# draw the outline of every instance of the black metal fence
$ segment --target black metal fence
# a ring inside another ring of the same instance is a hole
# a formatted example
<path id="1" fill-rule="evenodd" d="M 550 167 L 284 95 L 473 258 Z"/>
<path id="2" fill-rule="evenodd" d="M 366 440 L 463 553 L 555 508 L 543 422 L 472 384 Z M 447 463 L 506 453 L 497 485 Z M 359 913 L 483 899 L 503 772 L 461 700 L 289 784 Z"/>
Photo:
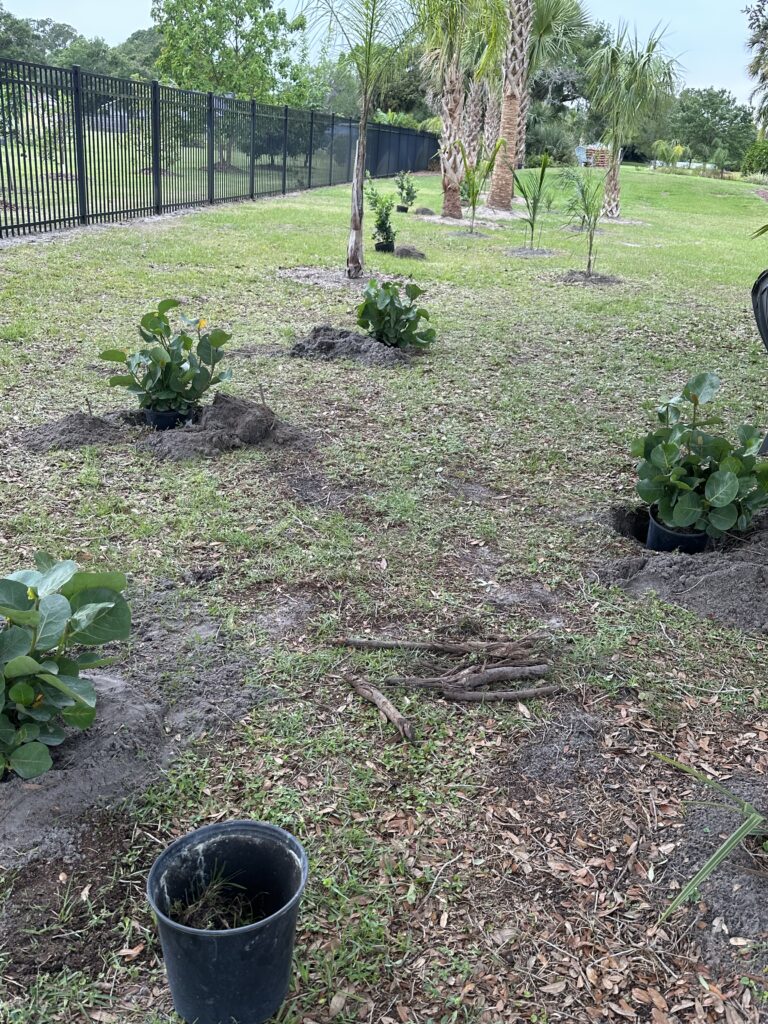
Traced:
<path id="1" fill-rule="evenodd" d="M 278 194 L 350 181 L 359 126 L 353 120 L 315 111 L 299 110 L 97 74 L 0 58 L 0 237 L 156 214 L 185 207 Z M 425 171 L 437 152 L 438 141 L 435 135 L 372 122 L 367 128 L 367 167 L 373 177 L 392 175 L 399 170 Z"/>

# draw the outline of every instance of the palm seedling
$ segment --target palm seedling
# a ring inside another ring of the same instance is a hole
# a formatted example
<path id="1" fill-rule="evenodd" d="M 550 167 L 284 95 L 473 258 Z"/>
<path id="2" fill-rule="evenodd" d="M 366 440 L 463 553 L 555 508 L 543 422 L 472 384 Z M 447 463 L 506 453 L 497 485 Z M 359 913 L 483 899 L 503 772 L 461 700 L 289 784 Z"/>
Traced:
<path id="1" fill-rule="evenodd" d="M 566 209 L 571 223 L 578 223 L 581 230 L 587 234 L 588 246 L 586 276 L 591 277 L 593 273 L 595 258 L 594 252 L 596 231 L 603 212 L 605 178 L 591 170 L 578 171 L 570 169 L 563 172 L 563 183 L 567 196 L 567 204 Z"/>
<path id="2" fill-rule="evenodd" d="M 548 154 L 544 153 L 541 158 L 541 163 L 538 172 L 525 178 L 515 172 L 515 182 L 519 193 L 526 205 L 526 215 L 523 219 L 527 227 L 527 237 L 529 248 L 534 249 L 535 233 L 542 207 L 550 208 L 549 198 L 551 190 L 545 176 L 549 166 L 549 159 Z"/>
<path id="3" fill-rule="evenodd" d="M 463 166 L 463 189 L 470 212 L 470 232 L 473 233 L 476 217 L 477 206 L 491 176 L 500 150 L 504 144 L 504 139 L 498 139 L 488 156 L 484 156 L 482 142 L 479 146 L 475 161 L 471 160 L 462 141 L 457 142 Z"/>

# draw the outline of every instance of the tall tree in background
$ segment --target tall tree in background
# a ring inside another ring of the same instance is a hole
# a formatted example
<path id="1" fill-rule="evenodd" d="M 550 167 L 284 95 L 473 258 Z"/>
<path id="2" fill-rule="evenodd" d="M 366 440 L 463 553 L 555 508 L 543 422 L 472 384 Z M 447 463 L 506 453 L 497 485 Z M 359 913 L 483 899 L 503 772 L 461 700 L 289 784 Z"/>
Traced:
<path id="1" fill-rule="evenodd" d="M 506 0 L 507 18 L 506 36 L 502 66 L 502 97 L 500 130 L 504 145 L 495 164 L 489 198 L 489 205 L 502 210 L 510 210 L 514 189 L 514 174 L 517 163 L 517 146 L 522 98 L 527 86 L 530 39 L 533 16 L 533 0 Z"/>
<path id="2" fill-rule="evenodd" d="M 692 152 L 697 159 L 708 159 L 715 149 L 726 150 L 727 154 L 725 163 L 740 165 L 746 151 L 756 138 L 756 128 L 751 109 L 739 103 L 733 95 L 725 89 L 683 89 L 669 119 L 670 135 L 681 140 Z"/>
<path id="3" fill-rule="evenodd" d="M 442 126 L 440 141 L 440 155 L 443 197 L 442 216 L 458 219 L 462 218 L 460 187 L 463 166 L 459 143 L 461 136 L 465 97 L 464 59 L 472 39 L 478 7 L 475 0 L 420 0 L 418 8 L 420 28 L 424 36 L 425 46 L 424 65 L 431 78 L 435 95 L 439 97 Z M 485 9 L 490 15 L 491 7 L 489 3 Z"/>
<path id="4" fill-rule="evenodd" d="M 531 98 L 531 84 L 538 72 L 545 67 L 565 58 L 570 54 L 573 40 L 589 26 L 589 20 L 579 0 L 534 0 L 529 45 L 529 54 L 526 81 L 521 97 L 516 158 L 518 165 L 524 166 L 526 155 L 527 124 Z"/>
<path id="5" fill-rule="evenodd" d="M 750 99 L 756 101 L 758 121 L 764 129 L 768 120 L 768 0 L 757 0 L 745 8 L 749 31 L 747 45 L 752 55 L 747 70 L 756 83 Z"/>
<path id="6" fill-rule="evenodd" d="M 300 20 L 291 21 L 283 9 L 273 9 L 272 0 L 152 0 L 152 15 L 162 35 L 162 47 L 159 60 L 159 68 L 178 85 L 184 88 L 230 93 L 242 98 L 266 99 L 273 93 L 280 79 L 287 75 L 290 67 L 291 35 L 304 23 Z"/>
<path id="7" fill-rule="evenodd" d="M 313 0 L 307 10 L 309 20 L 326 28 L 344 44 L 347 59 L 355 72 L 358 86 L 359 120 L 351 193 L 351 213 L 347 252 L 346 275 L 354 280 L 362 277 L 364 265 L 363 225 L 364 211 L 363 191 L 365 176 L 367 124 L 380 89 L 390 73 L 396 49 L 405 37 L 409 25 L 407 17 L 408 9 L 403 0 Z"/>
<path id="8" fill-rule="evenodd" d="M 666 54 L 662 46 L 663 31 L 655 30 L 644 44 L 640 43 L 636 35 L 630 36 L 626 25 L 620 24 L 608 43 L 595 52 L 588 62 L 587 70 L 592 102 L 597 112 L 604 116 L 607 126 L 603 136 L 610 148 L 610 159 L 605 185 L 604 216 L 616 219 L 620 214 L 620 168 L 623 150 L 642 121 L 674 91 L 677 78 L 677 62 Z"/>

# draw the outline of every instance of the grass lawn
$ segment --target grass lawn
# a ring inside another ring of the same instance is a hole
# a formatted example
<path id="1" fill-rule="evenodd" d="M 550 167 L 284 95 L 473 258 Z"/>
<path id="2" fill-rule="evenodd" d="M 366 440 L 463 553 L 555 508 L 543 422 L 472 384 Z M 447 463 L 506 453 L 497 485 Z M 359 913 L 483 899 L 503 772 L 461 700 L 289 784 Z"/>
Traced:
<path id="1" fill-rule="evenodd" d="M 707 912 L 694 906 L 656 927 L 677 876 L 669 865 L 686 838 L 686 784 L 648 755 L 655 748 L 724 776 L 765 771 L 768 749 L 764 635 L 749 636 L 648 597 L 640 601 L 597 584 L 596 565 L 640 550 L 610 528 L 610 507 L 634 501 L 630 439 L 650 421 L 642 403 L 670 396 L 697 370 L 719 373 L 727 417 L 768 425 L 767 360 L 752 318 L 748 289 L 765 264 L 765 245 L 748 235 L 768 218 L 768 206 L 745 184 L 625 169 L 623 223 L 601 227 L 597 270 L 623 279 L 607 289 L 561 284 L 560 275 L 585 263 L 584 238 L 565 229 L 557 200 L 540 244 L 558 251 L 552 258 L 516 259 L 504 251 L 523 244 L 523 224 L 510 221 L 476 239 L 411 216 L 397 216 L 398 238 L 428 253 L 422 264 L 368 251 L 370 273 L 414 273 L 439 336 L 432 351 L 409 367 L 384 370 L 287 358 L 287 345 L 320 322 L 353 327 L 356 292 L 297 283 L 276 273 L 279 267 L 341 265 L 345 250 L 348 188 L 340 187 L 132 225 L 91 229 L 6 247 L 0 259 L 0 406 L 3 435 L 0 571 L 28 566 L 36 549 L 128 572 L 137 608 L 159 592 L 203 608 L 219 626 L 218 641 L 244 662 L 247 682 L 265 694 L 251 713 L 200 736 L 127 808 L 90 815 L 74 862 L 54 854 L 20 868 L 7 863 L 0 885 L 0 1020 L 5 1024 L 82 1021 L 158 1024 L 174 1020 L 143 889 L 147 867 L 167 840 L 221 817 L 257 817 L 296 833 L 309 852 L 311 876 L 301 913 L 293 990 L 279 1019 L 285 1024 L 621 1021 L 758 1021 L 765 947 L 734 944 L 740 962 L 718 968 L 698 952 Z M 32 455 L 16 443 L 20 430 L 79 409 L 125 407 L 125 397 L 108 390 L 100 349 L 133 344 L 140 315 L 169 295 L 232 333 L 232 392 L 269 403 L 308 443 L 239 451 L 212 462 L 161 464 L 125 445 Z M 410 747 L 352 691 L 344 673 L 359 671 L 375 682 L 411 663 L 401 655 L 348 653 L 330 643 L 338 635 L 523 634 L 544 629 L 564 696 L 536 704 L 460 705 L 402 690 L 392 698 L 414 723 L 420 742 Z M 541 758 L 575 714 L 602 723 L 594 776 L 562 775 Z M 418 203 L 439 210 L 439 177 L 420 175 Z M 186 679 L 142 681 L 168 704 Z"/>

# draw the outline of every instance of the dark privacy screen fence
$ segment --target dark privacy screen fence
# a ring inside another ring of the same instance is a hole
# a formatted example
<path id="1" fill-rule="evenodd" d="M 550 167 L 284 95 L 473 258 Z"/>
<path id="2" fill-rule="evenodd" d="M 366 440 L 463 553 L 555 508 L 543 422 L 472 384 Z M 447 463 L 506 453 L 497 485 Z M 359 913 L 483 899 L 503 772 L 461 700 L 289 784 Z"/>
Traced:
<path id="1" fill-rule="evenodd" d="M 0 58 L 0 237 L 149 215 L 204 204 L 259 197 L 350 181 L 358 132 L 356 121 L 316 111 L 298 110 L 86 72 L 77 67 L 65 69 Z M 389 176 L 400 170 L 424 171 L 438 152 L 436 135 L 372 122 L 367 129 L 367 166 L 373 176 Z"/>

